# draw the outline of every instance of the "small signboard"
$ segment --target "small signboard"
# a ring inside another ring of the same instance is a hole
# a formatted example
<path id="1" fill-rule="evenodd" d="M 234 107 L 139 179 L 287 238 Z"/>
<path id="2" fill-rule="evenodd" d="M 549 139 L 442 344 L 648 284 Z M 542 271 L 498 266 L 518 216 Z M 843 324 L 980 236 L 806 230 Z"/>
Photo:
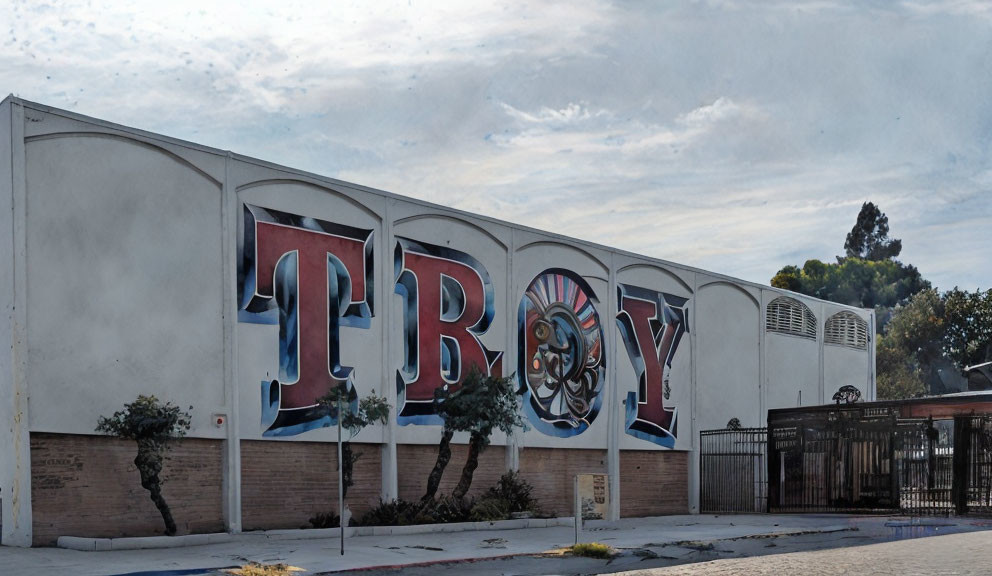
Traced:
<path id="1" fill-rule="evenodd" d="M 599 520 L 609 518 L 608 478 L 607 474 L 579 474 L 578 479 L 578 489 L 580 496 L 581 515 L 583 520 Z"/>
<path id="2" fill-rule="evenodd" d="M 575 494 L 575 521 L 576 543 L 578 543 L 582 523 L 586 520 L 603 520 L 609 518 L 609 497 L 608 474 L 578 474 L 575 478 L 574 486 Z"/>

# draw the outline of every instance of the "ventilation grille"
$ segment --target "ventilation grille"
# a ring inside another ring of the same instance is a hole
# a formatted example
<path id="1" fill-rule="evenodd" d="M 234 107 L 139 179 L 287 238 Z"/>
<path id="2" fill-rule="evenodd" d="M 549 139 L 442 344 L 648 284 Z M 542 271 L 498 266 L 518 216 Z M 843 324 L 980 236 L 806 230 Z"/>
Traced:
<path id="1" fill-rule="evenodd" d="M 770 302 L 767 308 L 766 323 L 766 330 L 813 339 L 816 339 L 816 319 L 809 307 L 795 299 L 787 297 L 778 297 Z"/>
<path id="2" fill-rule="evenodd" d="M 830 317 L 826 322 L 824 340 L 826 344 L 833 344 L 858 349 L 867 349 L 868 331 L 868 325 L 866 321 L 850 311 L 842 311 Z"/>

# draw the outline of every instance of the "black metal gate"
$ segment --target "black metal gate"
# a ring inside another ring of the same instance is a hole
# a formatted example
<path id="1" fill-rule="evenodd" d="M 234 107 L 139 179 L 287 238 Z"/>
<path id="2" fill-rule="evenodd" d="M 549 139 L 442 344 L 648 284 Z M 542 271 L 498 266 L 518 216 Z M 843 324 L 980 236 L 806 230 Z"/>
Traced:
<path id="1" fill-rule="evenodd" d="M 769 510 L 777 512 L 896 512 L 943 515 L 992 512 L 992 416 L 961 416 L 944 419 L 898 418 L 898 414 L 889 408 L 849 408 L 815 414 L 804 419 L 772 420 L 769 427 Z"/>
<path id="2" fill-rule="evenodd" d="M 992 514 L 992 414 L 949 417 L 944 419 L 901 418 L 893 407 L 849 406 L 800 414 L 769 414 L 769 428 L 725 429 L 700 432 L 700 510 L 704 512 L 900 512 L 917 515 Z"/>
<path id="3" fill-rule="evenodd" d="M 767 428 L 744 428 L 700 431 L 700 508 L 702 512 L 767 512 Z"/>
<path id="4" fill-rule="evenodd" d="M 957 513 L 969 513 L 992 514 L 992 415 L 959 417 L 955 419 L 954 472 L 954 497 Z"/>
<path id="5" fill-rule="evenodd" d="M 910 514 L 932 514 L 947 515 L 955 511 L 953 495 L 954 481 L 954 420 L 924 420 L 902 421 L 895 431 L 894 437 L 899 448 L 896 453 L 896 464 L 898 471 L 899 509 Z"/>
<path id="6" fill-rule="evenodd" d="M 795 425 L 771 427 L 770 434 L 772 447 L 769 451 L 770 508 L 776 511 L 831 512 L 877 510 L 890 510 L 898 508 L 896 479 L 893 463 L 897 445 L 893 437 L 890 422 L 876 420 L 856 421 L 841 417 L 822 421 L 820 426 Z"/>

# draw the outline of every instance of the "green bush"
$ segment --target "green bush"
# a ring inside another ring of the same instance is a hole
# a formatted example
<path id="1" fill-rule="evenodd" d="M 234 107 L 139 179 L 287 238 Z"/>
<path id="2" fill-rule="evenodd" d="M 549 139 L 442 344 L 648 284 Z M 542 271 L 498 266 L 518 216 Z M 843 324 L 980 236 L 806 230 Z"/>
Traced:
<path id="1" fill-rule="evenodd" d="M 451 523 L 475 521 L 492 521 L 508 519 L 513 512 L 533 511 L 540 514 L 535 501 L 531 496 L 532 486 L 522 479 L 514 472 L 508 472 L 478 500 L 471 498 L 458 498 L 447 496 L 414 502 L 399 499 L 387 501 L 381 501 L 358 520 L 352 519 L 352 525 L 365 526 L 397 526 L 417 524 Z M 321 521 L 326 515 L 328 522 L 337 522 L 336 516 L 330 514 L 317 516 L 310 521 L 315 527 L 319 527 L 315 521 Z M 326 527 L 336 527 L 335 523 Z"/>
<path id="2" fill-rule="evenodd" d="M 471 513 L 474 503 L 474 499 L 468 498 L 459 499 L 452 496 L 443 496 L 433 501 L 428 501 L 424 511 L 432 517 L 436 523 L 449 523 L 466 522 L 471 520 Z"/>
<path id="3" fill-rule="evenodd" d="M 611 547 L 607 545 L 599 543 L 579 543 L 570 548 L 573 555 L 601 559 L 609 559 L 613 557 L 615 553 Z"/>
<path id="4" fill-rule="evenodd" d="M 510 514 L 508 502 L 502 498 L 486 496 L 482 498 L 475 503 L 471 510 L 470 516 L 470 520 L 478 522 L 485 521 L 494 521 L 507 519 Z"/>
<path id="5" fill-rule="evenodd" d="M 357 525 L 364 526 L 398 526 L 416 524 L 434 523 L 430 517 L 421 514 L 422 508 L 421 503 L 408 501 L 401 499 L 386 501 L 380 500 L 378 504 L 367 512 L 357 521 Z"/>
<path id="6" fill-rule="evenodd" d="M 509 471 L 502 475 L 496 485 L 488 489 L 483 498 L 501 500 L 507 504 L 507 514 L 518 512 L 533 511 L 536 506 L 536 502 L 532 496 L 533 487 L 515 471 Z"/>
<path id="7" fill-rule="evenodd" d="M 312 527 L 316 529 L 325 528 L 335 528 L 340 526 L 340 518 L 335 512 L 329 512 L 325 513 L 319 513 L 308 520 Z M 350 518 L 349 526 L 354 526 L 356 522 L 354 518 Z"/>
<path id="8" fill-rule="evenodd" d="M 163 403 L 154 396 L 139 395 L 134 402 L 124 404 L 123 410 L 116 411 L 111 417 L 100 416 L 95 430 L 122 439 L 134 440 L 137 445 L 137 453 L 134 462 L 140 476 L 141 486 L 150 492 L 150 497 L 160 512 L 165 524 L 165 534 L 171 536 L 176 533 L 177 527 L 169 507 L 162 493 L 162 483 L 161 474 L 166 454 L 173 443 L 181 439 L 189 431 L 191 424 L 191 414 L 168 402 Z"/>

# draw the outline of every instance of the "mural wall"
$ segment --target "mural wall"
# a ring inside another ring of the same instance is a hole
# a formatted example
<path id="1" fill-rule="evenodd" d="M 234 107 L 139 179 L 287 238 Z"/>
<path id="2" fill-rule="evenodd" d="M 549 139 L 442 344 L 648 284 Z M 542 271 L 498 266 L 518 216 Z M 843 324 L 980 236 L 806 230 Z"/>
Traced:
<path id="1" fill-rule="evenodd" d="M 352 367 L 342 365 L 340 350 L 340 326 L 369 329 L 373 306 L 373 277 L 372 231 L 244 204 L 244 231 L 239 270 L 239 321 L 279 325 L 279 355 L 278 378 L 262 382 L 262 427 L 266 436 L 293 435 L 334 423 L 317 406 L 317 399 L 342 384 L 353 391 Z"/>
<path id="2" fill-rule="evenodd" d="M 487 375 L 502 377 L 502 351 L 489 351 L 478 338 L 488 331 L 495 313 L 493 283 L 486 268 L 469 254 L 453 249 L 398 237 L 394 252 L 395 292 L 403 297 L 403 339 L 404 361 L 396 376 L 398 403 L 397 419 L 400 424 L 442 424 L 433 411 L 435 389 L 454 390 L 473 367 Z"/>
<path id="3" fill-rule="evenodd" d="M 678 435 L 678 408 L 672 397 L 671 369 L 688 329 L 690 298 L 631 284 L 618 284 L 614 325 L 603 321 L 606 305 L 589 281 L 573 269 L 554 267 L 542 269 L 516 295 L 505 289 L 509 282 L 496 282 L 480 259 L 465 251 L 401 235 L 392 236 L 392 296 L 401 300 L 401 312 L 388 330 L 398 333 L 403 362 L 395 367 L 396 423 L 401 426 L 443 424 L 434 413 L 435 392 L 454 390 L 473 368 L 497 377 L 504 375 L 504 352 L 482 342 L 499 314 L 515 301 L 516 382 L 531 433 L 565 440 L 587 432 L 616 393 L 625 397 L 624 430 L 632 437 L 660 447 L 675 448 Z M 238 260 L 238 322 L 279 327 L 268 335 L 271 362 L 260 382 L 259 420 L 262 436 L 294 436 L 336 424 L 334 418 L 316 400 L 337 386 L 347 387 L 354 408 L 360 389 L 372 383 L 357 384 L 355 367 L 369 352 L 350 358 L 342 355 L 342 327 L 369 330 L 376 315 L 375 276 L 374 230 L 242 202 Z M 612 383 L 607 350 L 607 331 L 613 329 L 627 354 L 616 359 L 629 364 L 635 377 Z M 603 445 L 602 432 L 591 443 Z"/>
<path id="4" fill-rule="evenodd" d="M 628 392 L 626 402 L 625 429 L 627 434 L 667 447 L 674 447 L 677 430 L 678 408 L 672 405 L 670 375 L 672 363 L 688 325 L 688 298 L 619 283 L 617 323 L 620 328 L 624 345 L 637 376 L 637 390 Z"/>
<path id="5" fill-rule="evenodd" d="M 823 402 L 815 313 L 808 305 L 794 301 L 811 333 L 795 339 L 774 330 L 765 338 L 760 320 L 765 305 L 778 311 L 784 298 L 771 291 L 760 293 L 725 281 L 705 282 L 698 295 L 682 275 L 698 285 L 698 278 L 655 265 L 652 271 L 624 271 L 612 294 L 603 256 L 559 242 L 537 239 L 511 252 L 502 241 L 452 244 L 430 214 L 416 216 L 389 236 L 385 249 L 392 257 L 377 267 L 376 238 L 387 235 L 380 225 L 367 228 L 242 201 L 238 249 L 238 319 L 241 324 L 277 327 L 264 336 L 270 359 L 259 382 L 258 426 L 262 437 L 291 437 L 336 424 L 333 418 L 316 400 L 334 387 L 345 386 L 355 407 L 357 398 L 383 383 L 375 378 L 360 378 L 362 364 L 384 364 L 385 386 L 394 387 L 397 426 L 441 426 L 434 409 L 435 392 L 455 390 L 473 368 L 492 376 L 514 375 L 528 427 L 521 445 L 567 446 L 574 437 L 577 446 L 606 448 L 608 410 L 622 426 L 623 448 L 691 448 L 694 424 L 679 417 L 692 409 L 694 379 L 704 384 L 695 429 L 721 427 L 734 417 L 748 425 L 759 425 L 764 408 Z M 368 331 L 375 321 L 395 344 L 396 352 L 365 348 L 350 356 L 343 353 L 345 329 Z M 376 285 L 398 306 L 389 326 L 377 318 Z M 697 367 L 692 358 L 697 300 L 702 303 L 699 343 L 707 360 Z M 403 442 L 434 443 L 434 433 L 402 434 Z M 759 385 L 761 354 L 772 361 Z M 853 367 L 860 375 L 867 370 L 867 353 Z M 458 234 L 479 234 L 467 220 Z M 484 259 L 500 268 L 500 276 L 492 275 Z M 458 219 L 447 215 L 449 231 Z M 772 394 L 762 402 L 762 387 Z"/>
<path id="6" fill-rule="evenodd" d="M 352 404 L 375 391 L 396 409 L 387 424 L 366 427 L 355 442 L 380 446 L 382 496 L 396 496 L 400 460 L 438 442 L 440 421 L 433 411 L 434 391 L 457 387 L 472 369 L 514 379 L 528 429 L 510 438 L 495 433 L 492 444 L 506 447 L 506 465 L 552 459 L 566 469 L 594 464 L 618 476 L 621 454 L 653 471 L 670 456 L 657 451 L 692 451 L 698 430 L 724 427 L 731 418 L 758 427 L 773 406 L 830 402 L 841 386 L 852 386 L 864 400 L 874 399 L 872 312 L 827 303 L 732 278 L 467 213 L 10 98 L 0 108 L 0 185 L 12 240 L 0 252 L 7 282 L 0 290 L 11 337 L 0 364 L 16 377 L 0 380 L 0 416 L 9 416 L 0 447 L 3 541 L 30 542 L 30 434 L 92 435 L 96 420 L 142 393 L 194 408 L 191 437 L 223 442 L 226 523 L 234 531 L 240 526 L 242 443 L 325 442 L 335 440 L 334 417 L 317 399 L 343 386 Z M 802 313 L 797 334 L 767 321 L 789 322 L 795 309 Z M 617 504 L 619 482 L 610 483 L 611 499 Z"/>
<path id="7" fill-rule="evenodd" d="M 583 433 L 596 418 L 601 409 L 606 381 L 606 365 L 602 324 L 594 305 L 598 301 L 591 287 L 580 277 L 568 270 L 549 268 L 537 276 L 528 286 L 518 308 L 518 376 L 525 411 L 534 428 L 548 435 L 567 438 Z"/>

